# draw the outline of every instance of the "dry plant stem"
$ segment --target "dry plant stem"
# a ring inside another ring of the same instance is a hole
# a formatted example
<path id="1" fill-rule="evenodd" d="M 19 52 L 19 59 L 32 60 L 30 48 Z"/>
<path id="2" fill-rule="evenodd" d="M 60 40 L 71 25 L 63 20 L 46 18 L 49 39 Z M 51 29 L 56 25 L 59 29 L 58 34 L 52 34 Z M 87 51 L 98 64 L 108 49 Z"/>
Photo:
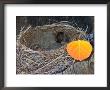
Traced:
<path id="1" fill-rule="evenodd" d="M 22 26 L 20 31 L 23 31 L 25 27 L 24 25 L 23 28 Z"/>
<path id="2" fill-rule="evenodd" d="M 75 67 L 74 68 L 75 63 L 77 63 L 75 60 L 74 58 L 73 67 L 74 74 L 76 74 Z"/>
<path id="3" fill-rule="evenodd" d="M 45 55 L 38 51 L 26 50 L 25 51 L 32 53 L 36 53 L 42 56 L 43 57 L 47 57 Z"/>
<path id="4" fill-rule="evenodd" d="M 52 63 L 61 58 L 62 58 L 63 54 L 61 55 L 47 64 L 44 66 L 36 70 L 34 73 L 36 73 L 41 69 Z"/>

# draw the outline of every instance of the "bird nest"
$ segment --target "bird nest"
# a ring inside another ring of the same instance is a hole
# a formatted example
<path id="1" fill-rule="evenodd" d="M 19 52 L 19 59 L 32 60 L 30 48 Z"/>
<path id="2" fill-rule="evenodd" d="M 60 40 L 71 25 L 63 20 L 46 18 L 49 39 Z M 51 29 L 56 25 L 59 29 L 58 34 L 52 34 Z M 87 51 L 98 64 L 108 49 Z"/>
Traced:
<path id="1" fill-rule="evenodd" d="M 65 49 L 67 43 L 73 40 L 78 39 L 79 35 L 84 34 L 84 32 L 75 28 L 72 26 L 65 24 L 60 23 L 56 23 L 54 24 L 41 26 L 37 26 L 33 28 L 34 27 L 29 26 L 25 28 L 26 29 L 20 31 L 20 33 L 17 37 L 16 50 L 16 73 L 19 74 L 74 74 L 79 73 L 75 71 L 74 62 L 73 58 L 70 57 L 67 53 Z M 85 68 L 85 70 L 82 70 L 82 71 L 78 69 L 80 73 L 91 73 L 89 72 L 88 72 L 88 68 Z M 76 67 L 77 69 L 77 64 Z"/>

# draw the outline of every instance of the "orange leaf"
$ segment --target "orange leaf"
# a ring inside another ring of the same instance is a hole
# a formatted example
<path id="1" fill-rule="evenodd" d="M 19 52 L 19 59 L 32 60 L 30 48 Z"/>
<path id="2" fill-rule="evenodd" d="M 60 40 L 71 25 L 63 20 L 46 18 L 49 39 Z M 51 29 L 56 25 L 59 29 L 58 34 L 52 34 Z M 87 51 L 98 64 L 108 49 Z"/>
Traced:
<path id="1" fill-rule="evenodd" d="M 90 55 L 92 51 L 92 45 L 87 41 L 83 40 L 79 40 L 77 41 L 73 41 L 69 43 L 68 43 L 66 48 L 69 55 L 76 60 L 81 61 L 82 61 L 88 58 Z"/>

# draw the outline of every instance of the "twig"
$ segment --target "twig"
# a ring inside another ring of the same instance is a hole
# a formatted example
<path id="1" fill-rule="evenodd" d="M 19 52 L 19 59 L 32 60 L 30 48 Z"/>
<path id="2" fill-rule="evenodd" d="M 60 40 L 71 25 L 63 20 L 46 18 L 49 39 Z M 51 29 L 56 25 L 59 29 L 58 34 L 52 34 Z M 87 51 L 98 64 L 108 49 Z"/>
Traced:
<path id="1" fill-rule="evenodd" d="M 36 73 L 43 68 L 52 63 L 59 59 L 63 56 L 63 54 L 61 55 L 47 64 L 44 66 L 36 70 L 34 73 Z"/>
<path id="2" fill-rule="evenodd" d="M 45 55 L 38 51 L 28 50 L 24 50 L 27 52 L 32 53 L 36 53 L 44 57 L 47 57 Z"/>

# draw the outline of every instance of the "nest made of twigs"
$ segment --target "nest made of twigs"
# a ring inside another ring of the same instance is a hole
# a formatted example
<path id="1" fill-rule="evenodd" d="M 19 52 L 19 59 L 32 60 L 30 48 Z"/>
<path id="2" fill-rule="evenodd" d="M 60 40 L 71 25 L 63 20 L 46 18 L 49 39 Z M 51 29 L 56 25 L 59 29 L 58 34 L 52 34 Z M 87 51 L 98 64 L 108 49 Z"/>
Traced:
<path id="1" fill-rule="evenodd" d="M 69 66 L 70 68 L 73 64 L 74 63 L 71 57 L 69 56 L 68 55 L 65 50 L 66 44 L 71 41 L 74 40 L 78 39 L 79 35 L 84 34 L 84 32 L 77 29 L 69 25 L 67 25 L 60 23 L 61 24 L 57 23 L 56 24 L 40 26 L 35 26 L 37 27 L 33 28 L 30 26 L 28 27 L 24 30 L 22 30 L 17 38 L 16 51 L 17 60 L 16 65 L 17 66 L 16 73 L 19 74 L 57 74 L 62 73 L 62 74 L 66 72 L 67 73 L 75 73 L 72 67 L 69 71 L 66 71 Z M 63 32 L 63 38 L 61 42 L 57 42 L 57 40 L 56 39 L 59 32 Z M 69 39 L 66 41 L 67 37 Z"/>

